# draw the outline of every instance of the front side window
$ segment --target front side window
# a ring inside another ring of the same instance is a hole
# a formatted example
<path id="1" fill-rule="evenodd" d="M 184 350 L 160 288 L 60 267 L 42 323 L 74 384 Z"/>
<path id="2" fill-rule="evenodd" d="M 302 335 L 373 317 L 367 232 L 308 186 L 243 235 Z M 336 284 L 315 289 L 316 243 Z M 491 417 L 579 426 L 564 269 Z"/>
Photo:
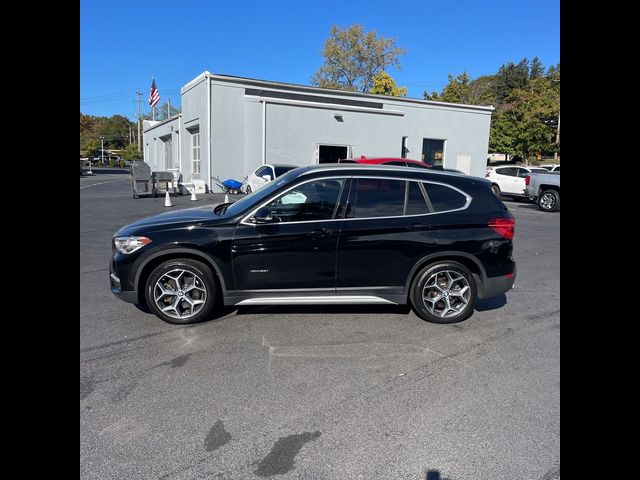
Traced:
<path id="1" fill-rule="evenodd" d="M 363 178 L 353 180 L 346 213 L 346 218 L 363 218 L 397 216 L 402 216 L 404 212 L 406 181 L 402 180 Z"/>
<path id="2" fill-rule="evenodd" d="M 199 131 L 195 131 L 191 133 L 191 141 L 192 139 L 191 145 L 192 155 L 191 155 L 193 167 L 193 174 L 200 174 L 201 171 L 200 166 L 200 135 Z"/>
<path id="3" fill-rule="evenodd" d="M 328 220 L 333 218 L 337 204 L 345 179 L 324 179 L 311 182 L 298 186 L 278 197 L 267 205 L 271 211 L 274 218 L 281 222 L 292 222 L 307 221 Z"/>

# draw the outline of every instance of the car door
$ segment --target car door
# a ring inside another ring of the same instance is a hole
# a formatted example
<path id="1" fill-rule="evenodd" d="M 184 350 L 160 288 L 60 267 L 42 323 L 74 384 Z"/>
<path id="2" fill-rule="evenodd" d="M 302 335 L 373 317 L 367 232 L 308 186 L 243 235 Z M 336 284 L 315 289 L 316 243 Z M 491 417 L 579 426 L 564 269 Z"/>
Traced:
<path id="1" fill-rule="evenodd" d="M 500 167 L 495 169 L 495 173 L 493 178 L 500 188 L 503 193 L 519 193 L 515 190 L 517 190 L 516 178 L 517 171 L 515 167 Z"/>
<path id="2" fill-rule="evenodd" d="M 402 179 L 361 177 L 353 179 L 347 200 L 345 217 L 339 237 L 337 258 L 338 270 L 337 293 L 345 293 L 379 295 L 399 295 L 403 293 L 408 274 L 419 259 L 436 250 L 436 226 L 433 222 L 434 216 L 425 195 L 424 188 L 420 182 Z"/>
<path id="3" fill-rule="evenodd" d="M 251 219 L 257 208 L 237 226 L 232 245 L 233 270 L 237 290 L 253 290 L 312 289 L 334 293 L 336 278 L 336 249 L 339 230 L 342 222 L 337 216 L 341 212 L 339 200 L 348 181 L 345 177 L 309 181 L 298 185 L 261 204 L 270 209 L 273 219 L 270 223 L 256 224 Z"/>

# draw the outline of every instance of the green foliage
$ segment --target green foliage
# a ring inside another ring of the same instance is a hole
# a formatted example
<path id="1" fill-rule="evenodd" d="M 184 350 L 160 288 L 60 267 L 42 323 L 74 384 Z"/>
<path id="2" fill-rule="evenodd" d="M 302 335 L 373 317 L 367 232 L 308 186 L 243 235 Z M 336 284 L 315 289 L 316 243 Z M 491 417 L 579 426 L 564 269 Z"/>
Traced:
<path id="1" fill-rule="evenodd" d="M 533 79 L 542 77 L 544 74 L 544 67 L 542 63 L 536 55 L 532 60 L 530 67 L 529 79 Z"/>
<path id="2" fill-rule="evenodd" d="M 478 105 L 486 105 L 495 104 L 495 96 L 493 92 L 493 86 L 494 76 L 482 76 L 472 81 L 466 71 L 456 76 L 448 74 L 448 83 L 440 94 L 434 91 L 429 94 L 426 90 L 423 94 L 425 100 L 430 100 L 454 103 L 460 103 Z"/>
<path id="3" fill-rule="evenodd" d="M 130 128 L 137 128 L 136 123 L 121 115 L 114 115 L 110 117 L 102 117 L 86 115 L 80 113 L 80 150 L 90 150 L 87 146 L 89 142 L 96 142 L 100 145 L 101 137 L 104 137 L 104 149 L 122 149 L 128 144 Z"/>
<path id="4" fill-rule="evenodd" d="M 560 95 L 560 64 L 549 67 L 545 76 L 543 63 L 535 56 L 530 65 L 526 58 L 515 64 L 511 62 L 501 66 L 496 75 L 483 76 L 473 80 L 464 72 L 457 76 L 449 75 L 447 84 L 441 92 L 424 93 L 424 99 L 456 103 L 487 105 L 495 105 L 496 109 L 491 118 L 489 151 L 509 154 L 527 159 L 531 156 L 549 155 L 560 148 L 555 142 L 558 123 Z"/>
<path id="5" fill-rule="evenodd" d="M 89 139 L 86 143 L 83 150 L 88 157 L 93 157 L 97 151 L 101 148 L 101 145 L 99 141 L 94 139 Z"/>
<path id="6" fill-rule="evenodd" d="M 115 167 L 116 165 L 116 160 L 114 158 L 110 158 L 109 162 L 109 166 L 111 167 Z"/>
<path id="7" fill-rule="evenodd" d="M 121 159 L 119 162 L 119 166 L 120 168 L 124 168 L 126 167 L 126 163 L 124 159 Z"/>
<path id="8" fill-rule="evenodd" d="M 439 101 L 454 103 L 459 103 L 468 104 L 471 100 L 470 77 L 465 71 L 456 77 L 450 74 L 448 76 L 448 83 L 443 90 L 439 97 Z"/>
<path id="9" fill-rule="evenodd" d="M 378 37 L 376 31 L 365 32 L 361 25 L 355 24 L 342 30 L 334 24 L 331 29 L 329 37 L 325 42 L 323 51 L 324 63 L 315 73 L 312 78 L 312 84 L 320 87 L 351 91 L 370 92 L 374 85 L 374 77 L 389 67 L 400 68 L 400 56 L 404 54 L 405 50 L 396 46 L 395 38 Z"/>
<path id="10" fill-rule="evenodd" d="M 492 76 L 482 76 L 475 79 L 469 83 L 470 93 L 469 104 L 476 105 L 497 105 L 497 100 L 494 91 L 494 86 L 495 76 L 491 75 Z"/>
<path id="11" fill-rule="evenodd" d="M 392 77 L 383 70 L 373 77 L 373 86 L 370 91 L 370 93 L 375 94 L 393 96 L 406 96 L 408 91 L 407 87 L 398 87 Z"/>
<path id="12" fill-rule="evenodd" d="M 494 86 L 494 93 L 498 103 L 504 103 L 514 89 L 526 87 L 529 79 L 529 71 L 528 60 L 524 58 L 517 64 L 510 62 L 507 64 L 501 66 L 495 77 Z"/>
<path id="13" fill-rule="evenodd" d="M 537 156 L 553 152 L 556 146 L 555 139 L 559 109 L 559 92 L 552 85 L 551 80 L 543 77 L 531 80 L 525 88 L 513 90 L 509 98 L 509 103 L 500 115 L 504 115 L 507 120 L 506 124 L 501 121 L 496 122 L 496 127 L 491 130 L 495 136 L 494 147 L 502 141 L 509 149 L 495 150 L 522 156 L 527 159 L 531 154 Z"/>
<path id="14" fill-rule="evenodd" d="M 137 146 L 134 144 L 126 146 L 122 153 L 122 159 L 128 161 L 142 160 L 143 156 L 142 152 L 139 152 Z"/>

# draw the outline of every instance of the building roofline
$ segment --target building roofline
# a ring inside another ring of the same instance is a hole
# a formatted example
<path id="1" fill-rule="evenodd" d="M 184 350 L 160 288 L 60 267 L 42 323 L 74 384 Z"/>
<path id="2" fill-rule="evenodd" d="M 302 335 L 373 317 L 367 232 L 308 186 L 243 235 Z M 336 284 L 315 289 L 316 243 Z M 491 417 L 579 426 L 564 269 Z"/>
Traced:
<path id="1" fill-rule="evenodd" d="M 155 128 L 166 124 L 171 122 L 172 121 L 177 119 L 183 115 L 180 113 L 176 115 L 167 119 L 160 121 L 158 121 L 152 125 L 147 129 L 143 129 L 143 132 L 147 132 Z M 143 122 L 146 121 L 151 121 L 149 120 L 143 120 Z"/>
<path id="2" fill-rule="evenodd" d="M 223 74 L 210 74 L 208 71 L 201 74 L 183 87 L 184 89 L 205 77 L 208 73 L 211 79 L 221 81 L 242 83 L 254 85 L 260 85 L 275 88 L 302 90 L 327 95 L 346 96 L 367 98 L 387 101 L 391 100 L 400 102 L 439 106 L 450 108 L 463 108 L 491 112 L 495 110 L 493 105 L 484 106 L 443 102 L 405 97 L 390 96 L 366 93 L 323 88 L 313 86 L 282 82 L 235 76 Z"/>

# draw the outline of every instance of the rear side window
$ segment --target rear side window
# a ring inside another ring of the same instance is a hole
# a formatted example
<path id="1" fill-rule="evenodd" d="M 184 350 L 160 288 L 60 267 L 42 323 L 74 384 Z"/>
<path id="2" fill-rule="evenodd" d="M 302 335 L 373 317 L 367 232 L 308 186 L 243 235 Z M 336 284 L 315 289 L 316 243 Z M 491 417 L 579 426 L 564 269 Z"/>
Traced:
<path id="1" fill-rule="evenodd" d="M 402 216 L 404 209 L 406 181 L 402 180 L 378 179 L 360 178 L 353 181 L 349 202 L 349 206 L 347 207 L 346 218 L 364 218 L 394 216 Z"/>
<path id="2" fill-rule="evenodd" d="M 497 168 L 495 169 L 496 173 L 501 174 L 499 175 L 513 176 L 515 177 L 517 173 L 517 169 L 512 167 L 506 167 L 504 168 Z"/>
<path id="3" fill-rule="evenodd" d="M 412 182 L 408 182 L 407 202 L 406 206 L 405 215 L 417 215 L 424 214 L 428 213 L 428 209 L 425 198 L 419 185 L 417 182 Z"/>
<path id="4" fill-rule="evenodd" d="M 443 185 L 430 183 L 425 183 L 424 185 L 428 196 L 435 212 L 447 211 L 462 208 L 467 202 L 466 196 L 451 188 Z"/>

